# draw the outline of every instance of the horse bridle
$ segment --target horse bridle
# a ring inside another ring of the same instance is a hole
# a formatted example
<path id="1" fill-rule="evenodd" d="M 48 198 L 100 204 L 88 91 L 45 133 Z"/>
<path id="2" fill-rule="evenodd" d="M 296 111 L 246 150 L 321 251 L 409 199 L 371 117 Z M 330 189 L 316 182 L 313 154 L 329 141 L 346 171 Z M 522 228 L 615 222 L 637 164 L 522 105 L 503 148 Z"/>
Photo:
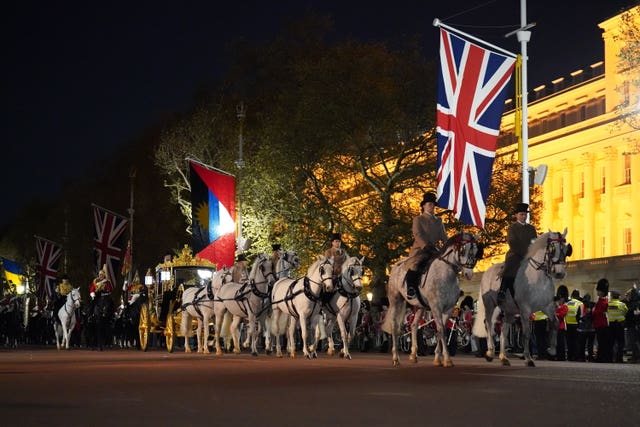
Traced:
<path id="1" fill-rule="evenodd" d="M 73 290 L 70 295 L 71 296 L 71 300 L 72 312 L 68 311 L 66 303 L 64 306 L 66 314 L 69 315 L 75 310 L 76 306 L 76 301 L 80 302 L 81 301 L 81 297 L 79 295 L 77 299 L 75 298 L 74 297 Z M 78 306 L 80 305 L 79 303 Z"/>
<path id="2" fill-rule="evenodd" d="M 559 265 L 566 264 L 566 257 L 571 255 L 572 251 L 571 244 L 565 244 L 566 240 L 561 233 L 553 233 L 560 237 L 548 238 L 543 260 L 540 263 L 531 257 L 529 259 L 529 263 L 533 265 L 535 269 L 544 271 L 546 274 L 550 274 L 551 270 L 554 265 Z M 560 253 L 555 262 L 554 260 L 554 255 L 556 251 L 556 245 L 560 245 L 559 251 Z"/>
<path id="3" fill-rule="evenodd" d="M 287 273 L 280 277 L 288 277 L 288 274 L 290 270 L 291 270 L 295 263 L 294 262 L 289 260 L 289 254 L 285 251 L 282 256 L 279 258 L 283 260 L 283 264 L 286 263 L 285 266 L 282 271 L 278 272 L 280 273 L 278 274 Z"/>
<path id="4" fill-rule="evenodd" d="M 475 266 L 479 257 L 477 255 L 482 252 L 480 246 L 474 237 L 469 238 L 465 238 L 464 233 L 460 236 L 453 240 L 453 245 L 448 246 L 447 250 L 437 258 L 452 267 L 456 274 L 460 273 L 463 268 L 473 269 Z M 469 255 L 465 263 L 461 263 L 460 259 L 467 244 L 471 244 L 469 250 L 475 246 L 476 248 L 476 252 L 473 256 Z M 459 263 L 454 263 L 445 258 L 455 249 Z"/>
<path id="5" fill-rule="evenodd" d="M 352 265 L 347 269 L 348 276 L 341 274 L 338 282 L 337 291 L 340 295 L 348 298 L 353 299 L 359 296 L 360 292 L 356 290 L 354 283 L 358 280 L 362 280 L 362 273 L 358 274 L 354 279 L 354 266 Z M 353 291 L 351 292 L 344 288 L 343 279 L 350 282 Z M 361 266 L 359 261 L 355 261 L 357 262 L 356 266 Z"/>

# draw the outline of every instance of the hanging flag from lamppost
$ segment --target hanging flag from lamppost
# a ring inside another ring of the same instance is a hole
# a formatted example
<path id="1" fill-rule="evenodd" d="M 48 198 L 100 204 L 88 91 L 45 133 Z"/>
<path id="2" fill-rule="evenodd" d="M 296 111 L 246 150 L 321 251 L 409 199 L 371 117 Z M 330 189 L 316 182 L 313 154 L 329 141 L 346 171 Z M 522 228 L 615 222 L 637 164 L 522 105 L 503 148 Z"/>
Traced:
<path id="1" fill-rule="evenodd" d="M 452 210 L 457 218 L 463 222 L 484 228 L 487 199 L 506 92 L 513 70 L 516 58 L 483 48 L 441 27 L 440 32 L 440 65 L 438 83 L 437 116 L 437 145 L 438 151 L 437 192 L 439 205 Z"/>
<path id="2" fill-rule="evenodd" d="M 234 262 L 235 248 L 236 215 L 235 206 L 235 177 L 229 174 L 209 168 L 190 160 L 190 173 L 192 212 L 192 230 L 193 250 L 197 255 L 214 263 L 219 268 L 232 266 Z"/>
<path id="3" fill-rule="evenodd" d="M 38 293 L 42 298 L 46 297 L 51 301 L 54 295 L 59 262 L 62 251 L 62 246 L 56 243 L 41 237 L 35 235 L 36 241 L 36 249 L 38 262 L 37 266 L 38 280 L 39 286 Z"/>

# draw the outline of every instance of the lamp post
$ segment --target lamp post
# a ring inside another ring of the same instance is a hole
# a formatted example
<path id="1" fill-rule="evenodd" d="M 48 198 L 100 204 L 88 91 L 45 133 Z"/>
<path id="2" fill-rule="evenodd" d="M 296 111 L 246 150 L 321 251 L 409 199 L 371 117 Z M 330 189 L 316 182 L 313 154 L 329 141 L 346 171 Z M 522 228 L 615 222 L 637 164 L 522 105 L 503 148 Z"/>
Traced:
<path id="1" fill-rule="evenodd" d="M 244 240 L 242 234 L 242 212 L 240 184 L 241 180 L 241 173 L 244 166 L 243 153 L 243 125 L 246 114 L 246 110 L 243 102 L 239 103 L 236 108 L 237 117 L 239 122 L 239 139 L 238 158 L 235 163 L 238 170 L 236 187 L 237 193 L 237 230 L 238 235 L 237 240 L 237 244 L 238 248 L 244 248 Z"/>

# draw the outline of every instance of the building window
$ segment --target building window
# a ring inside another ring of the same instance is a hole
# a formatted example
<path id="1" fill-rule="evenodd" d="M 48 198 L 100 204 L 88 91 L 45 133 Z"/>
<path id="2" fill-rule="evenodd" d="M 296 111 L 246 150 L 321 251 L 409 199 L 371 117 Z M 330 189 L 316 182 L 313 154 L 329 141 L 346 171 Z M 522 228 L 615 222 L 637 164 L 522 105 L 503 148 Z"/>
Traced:
<path id="1" fill-rule="evenodd" d="M 624 231 L 624 238 L 623 236 L 624 242 L 624 254 L 627 255 L 632 253 L 632 229 L 630 228 L 625 228 Z"/>
<path id="2" fill-rule="evenodd" d="M 580 258 L 583 259 L 585 258 L 585 244 L 584 240 L 581 240 L 580 243 Z"/>
<path id="3" fill-rule="evenodd" d="M 601 169 L 601 189 L 600 193 L 603 194 L 607 193 L 606 192 L 606 170 L 603 166 Z"/>
<path id="4" fill-rule="evenodd" d="M 580 121 L 582 121 L 586 120 L 586 106 L 581 104 L 579 113 Z"/>
<path id="5" fill-rule="evenodd" d="M 625 152 L 624 157 L 624 180 L 623 184 L 630 184 L 631 182 L 631 154 Z"/>
<path id="6" fill-rule="evenodd" d="M 606 238 L 604 237 L 602 237 L 601 242 L 601 257 L 604 257 L 606 254 Z"/>

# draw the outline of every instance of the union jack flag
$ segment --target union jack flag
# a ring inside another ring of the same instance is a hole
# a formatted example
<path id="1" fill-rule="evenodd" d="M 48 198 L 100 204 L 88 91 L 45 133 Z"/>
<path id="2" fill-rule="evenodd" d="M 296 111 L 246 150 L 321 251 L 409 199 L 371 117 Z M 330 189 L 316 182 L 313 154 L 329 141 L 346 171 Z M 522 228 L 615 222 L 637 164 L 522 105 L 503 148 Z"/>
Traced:
<path id="1" fill-rule="evenodd" d="M 107 210 L 96 205 L 92 205 L 94 216 L 94 249 L 96 257 L 96 271 L 100 271 L 105 264 L 107 268 L 108 279 L 115 285 L 116 277 L 114 273 L 122 258 L 123 252 L 123 243 L 121 239 L 129 221 L 124 217 Z"/>
<path id="2" fill-rule="evenodd" d="M 39 279 L 39 295 L 45 296 L 49 299 L 52 299 L 55 288 L 59 261 L 62 251 L 62 246 L 51 241 L 35 235 L 36 239 L 36 248 L 38 263 L 36 267 Z"/>
<path id="3" fill-rule="evenodd" d="M 441 28 L 440 33 L 440 62 L 437 109 L 438 184 L 437 193 L 440 206 L 453 210 L 456 218 L 463 222 L 484 228 L 486 205 L 506 91 L 516 59 L 480 47 Z"/>

